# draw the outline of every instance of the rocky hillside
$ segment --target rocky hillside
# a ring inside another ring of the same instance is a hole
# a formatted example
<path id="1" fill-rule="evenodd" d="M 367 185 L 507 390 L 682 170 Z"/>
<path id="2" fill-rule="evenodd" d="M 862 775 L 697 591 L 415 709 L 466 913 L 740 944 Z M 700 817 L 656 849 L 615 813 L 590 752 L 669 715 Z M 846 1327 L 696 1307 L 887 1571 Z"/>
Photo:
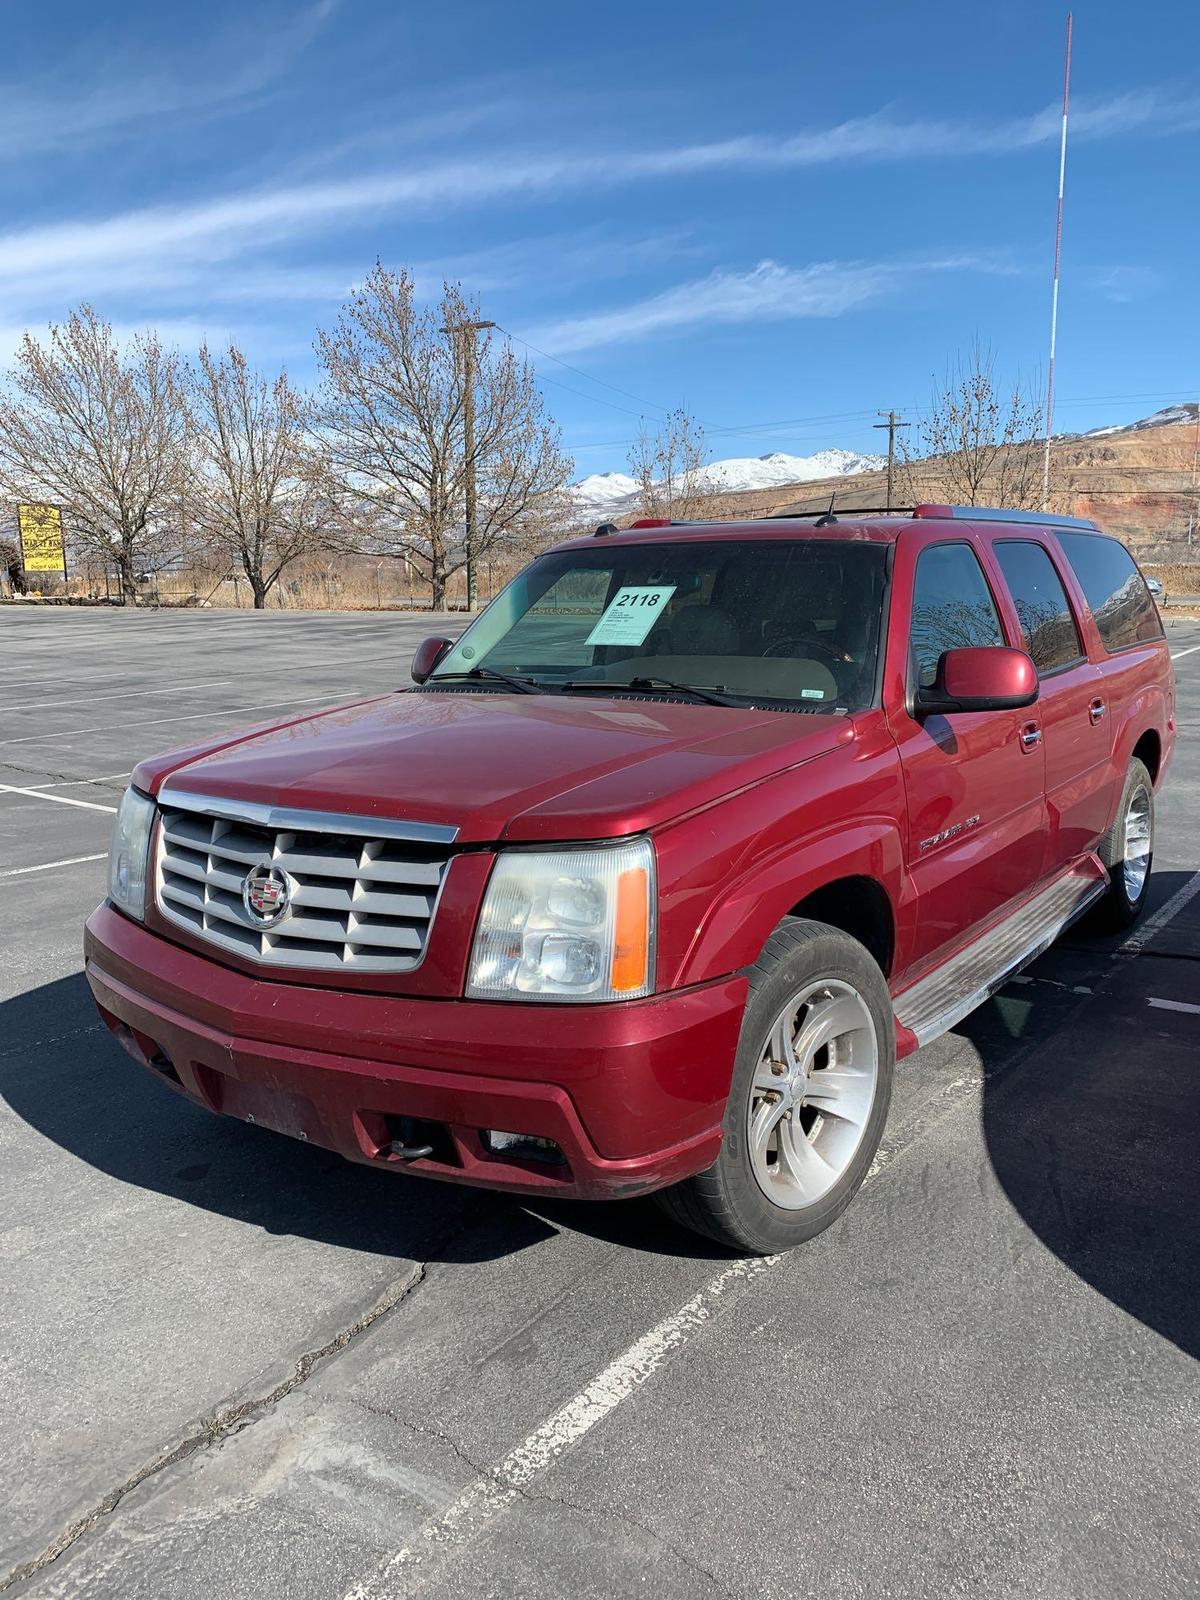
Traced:
<path id="1" fill-rule="evenodd" d="M 1092 518 L 1127 541 L 1147 561 L 1190 560 L 1187 544 L 1189 513 L 1197 513 L 1197 490 L 1192 488 L 1193 459 L 1197 440 L 1197 404 L 1189 401 L 1124 427 L 1056 438 L 1052 445 L 1051 472 L 1055 510 Z M 837 505 L 847 510 L 884 505 L 887 479 L 881 469 L 850 474 L 838 473 L 799 483 L 770 485 L 713 496 L 711 515 L 730 520 L 796 510 L 824 508 L 835 493 Z M 946 490 L 936 491 L 937 462 L 919 463 L 919 470 L 929 488 L 922 488 L 922 498 L 946 498 Z M 1196 518 L 1196 557 L 1200 560 L 1200 513 Z M 904 482 L 897 485 L 897 502 L 904 500 Z"/>

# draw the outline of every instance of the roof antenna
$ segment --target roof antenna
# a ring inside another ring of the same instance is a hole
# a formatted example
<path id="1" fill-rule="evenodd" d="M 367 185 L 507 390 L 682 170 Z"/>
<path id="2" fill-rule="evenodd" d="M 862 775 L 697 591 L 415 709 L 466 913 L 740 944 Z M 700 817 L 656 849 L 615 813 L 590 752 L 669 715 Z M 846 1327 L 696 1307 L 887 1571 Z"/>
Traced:
<path id="1" fill-rule="evenodd" d="M 836 495 L 836 491 L 831 493 L 829 506 L 826 512 L 814 523 L 814 527 L 818 528 L 838 523 L 838 519 L 834 512 L 834 504 Z"/>

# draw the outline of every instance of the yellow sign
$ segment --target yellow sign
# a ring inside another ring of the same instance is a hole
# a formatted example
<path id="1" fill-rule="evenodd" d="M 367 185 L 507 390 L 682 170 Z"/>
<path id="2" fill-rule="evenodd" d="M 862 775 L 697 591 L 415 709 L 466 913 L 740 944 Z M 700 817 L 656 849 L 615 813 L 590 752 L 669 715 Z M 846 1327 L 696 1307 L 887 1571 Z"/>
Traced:
<path id="1" fill-rule="evenodd" d="M 25 572 L 66 572 L 64 539 L 61 512 L 58 506 L 46 504 L 22 504 L 17 507 L 19 528 Z"/>

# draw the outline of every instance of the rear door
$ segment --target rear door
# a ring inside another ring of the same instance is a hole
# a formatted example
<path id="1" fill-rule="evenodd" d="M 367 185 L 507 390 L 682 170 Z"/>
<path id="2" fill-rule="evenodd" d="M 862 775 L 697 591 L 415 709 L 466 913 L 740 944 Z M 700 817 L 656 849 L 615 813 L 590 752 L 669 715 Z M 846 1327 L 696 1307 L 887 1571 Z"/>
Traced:
<path id="1" fill-rule="evenodd" d="M 1056 538 L 1090 610 L 1093 636 L 1091 653 L 1099 672 L 1098 696 L 1110 754 L 1117 748 L 1140 695 L 1151 685 L 1157 687 L 1162 682 L 1164 633 L 1161 619 L 1141 573 L 1129 552 L 1117 539 L 1097 532 L 1057 532 Z M 1112 821 L 1125 779 L 1125 771 L 1110 759 L 1102 830 Z"/>
<path id="2" fill-rule="evenodd" d="M 913 902 L 911 961 L 917 967 L 966 942 L 1009 903 L 1027 895 L 1045 871 L 1046 844 L 1045 759 L 1037 704 L 1020 710 L 915 717 L 912 710 L 915 688 L 932 684 L 940 655 L 951 648 L 1007 644 L 995 595 L 980 560 L 977 537 L 966 528 L 951 539 L 902 537 L 897 546 L 884 704 L 899 749 L 908 805 L 907 866 Z"/>
<path id="3" fill-rule="evenodd" d="M 1081 626 L 1048 546 L 1037 535 L 995 539 L 991 550 L 1012 604 L 1019 633 L 1015 640 L 1034 660 L 1040 678 L 1038 709 L 1045 748 L 1048 843 L 1047 871 L 1062 868 L 1093 847 L 1109 823 L 1111 726 L 1106 714 L 1101 670 L 1088 659 Z"/>

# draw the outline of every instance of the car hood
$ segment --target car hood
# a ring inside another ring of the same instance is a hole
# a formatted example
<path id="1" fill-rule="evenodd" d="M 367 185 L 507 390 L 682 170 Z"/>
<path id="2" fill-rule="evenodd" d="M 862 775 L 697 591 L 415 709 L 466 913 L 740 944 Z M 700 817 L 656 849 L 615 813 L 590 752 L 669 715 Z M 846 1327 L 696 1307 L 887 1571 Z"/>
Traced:
<path id="1" fill-rule="evenodd" d="M 849 717 L 746 709 L 655 699 L 407 691 L 246 732 L 141 764 L 133 778 L 138 787 L 154 794 L 168 777 L 172 787 L 213 797 L 455 826 L 461 841 L 591 839 L 644 831 L 821 754 L 854 737 Z"/>

